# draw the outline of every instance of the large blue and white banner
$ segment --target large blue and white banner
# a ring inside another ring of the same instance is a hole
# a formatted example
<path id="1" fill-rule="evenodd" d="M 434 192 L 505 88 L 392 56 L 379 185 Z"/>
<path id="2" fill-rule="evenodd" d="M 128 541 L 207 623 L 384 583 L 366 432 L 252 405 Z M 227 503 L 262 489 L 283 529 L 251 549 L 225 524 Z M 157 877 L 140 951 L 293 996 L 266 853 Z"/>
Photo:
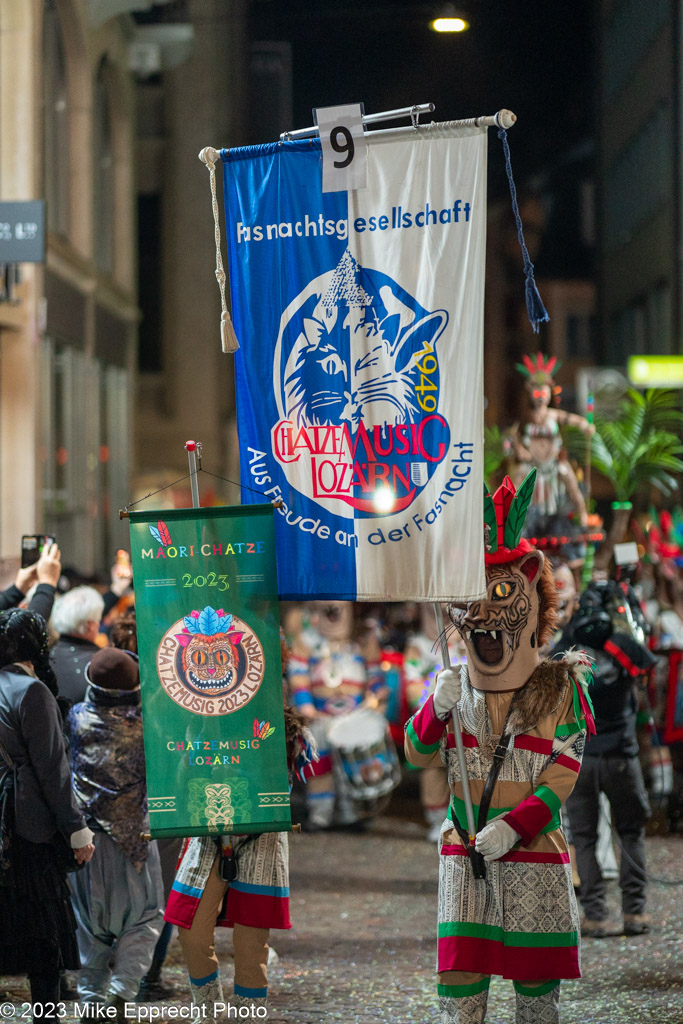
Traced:
<path id="1" fill-rule="evenodd" d="M 320 140 L 297 141 L 222 151 L 233 320 L 240 346 L 235 362 L 243 503 L 282 498 L 276 526 L 279 592 L 285 599 L 418 600 L 472 599 L 485 594 L 482 515 L 483 471 L 483 321 L 486 220 L 486 130 L 433 127 L 410 135 L 367 137 L 367 189 L 323 194 Z"/>

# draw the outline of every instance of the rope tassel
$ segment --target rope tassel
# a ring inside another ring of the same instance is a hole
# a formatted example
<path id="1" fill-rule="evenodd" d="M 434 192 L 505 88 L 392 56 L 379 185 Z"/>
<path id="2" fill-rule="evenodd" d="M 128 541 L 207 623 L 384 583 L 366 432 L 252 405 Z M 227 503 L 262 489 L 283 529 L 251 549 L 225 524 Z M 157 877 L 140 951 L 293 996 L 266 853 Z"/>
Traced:
<path id="1" fill-rule="evenodd" d="M 220 157 L 219 151 L 211 147 L 205 147 L 199 154 L 199 158 L 207 167 L 209 171 L 215 232 L 216 258 L 216 277 L 219 287 L 221 299 L 221 320 L 220 325 L 221 345 L 223 353 L 233 353 L 238 350 L 240 346 L 234 330 L 233 322 L 227 307 L 226 294 L 226 276 L 222 259 L 220 225 L 217 197 L 215 163 Z"/>
<path id="2" fill-rule="evenodd" d="M 518 205 L 517 194 L 512 172 L 509 144 L 507 138 L 507 131 L 501 127 L 498 132 L 498 137 L 502 140 L 504 151 L 506 172 L 508 179 L 513 212 L 517 228 L 518 238 L 523 256 L 525 279 L 525 297 L 528 317 L 534 333 L 539 333 L 540 324 L 550 319 L 539 292 L 535 281 L 533 264 L 531 260 L 525 243 L 521 218 Z"/>

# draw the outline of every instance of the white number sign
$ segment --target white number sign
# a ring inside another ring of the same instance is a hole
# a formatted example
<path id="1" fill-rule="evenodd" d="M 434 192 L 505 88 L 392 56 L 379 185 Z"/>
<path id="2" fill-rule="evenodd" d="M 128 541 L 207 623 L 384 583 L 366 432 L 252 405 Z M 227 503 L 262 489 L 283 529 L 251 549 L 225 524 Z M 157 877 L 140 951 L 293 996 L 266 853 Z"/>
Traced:
<path id="1" fill-rule="evenodd" d="M 362 104 L 349 104 L 332 107 L 322 108 L 315 111 L 322 146 L 323 166 L 322 192 L 344 191 L 367 187 L 366 145 L 362 120 L 363 112 Z"/>

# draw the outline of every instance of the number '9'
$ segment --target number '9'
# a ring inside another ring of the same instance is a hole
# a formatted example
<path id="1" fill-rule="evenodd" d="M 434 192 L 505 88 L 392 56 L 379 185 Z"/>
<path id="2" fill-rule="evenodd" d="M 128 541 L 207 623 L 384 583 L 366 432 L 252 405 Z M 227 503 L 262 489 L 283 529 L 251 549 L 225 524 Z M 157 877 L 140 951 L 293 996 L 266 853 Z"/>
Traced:
<path id="1" fill-rule="evenodd" d="M 352 161 L 354 156 L 355 148 L 352 136 L 348 128 L 341 126 L 337 126 L 330 131 L 330 143 L 334 151 L 341 154 L 345 153 L 346 157 L 342 160 L 334 161 L 334 167 L 339 168 L 347 167 Z"/>

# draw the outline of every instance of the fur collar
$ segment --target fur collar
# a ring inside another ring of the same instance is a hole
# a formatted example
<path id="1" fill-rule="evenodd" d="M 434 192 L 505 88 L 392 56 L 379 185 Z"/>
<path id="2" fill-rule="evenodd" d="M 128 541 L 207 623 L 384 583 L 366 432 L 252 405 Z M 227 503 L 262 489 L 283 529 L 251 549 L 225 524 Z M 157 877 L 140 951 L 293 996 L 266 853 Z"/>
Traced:
<path id="1" fill-rule="evenodd" d="M 564 660 L 544 660 L 536 668 L 527 682 L 514 696 L 511 705 L 507 729 L 510 734 L 517 735 L 529 732 L 545 717 L 557 710 L 563 699 L 568 684 L 569 666 Z"/>

